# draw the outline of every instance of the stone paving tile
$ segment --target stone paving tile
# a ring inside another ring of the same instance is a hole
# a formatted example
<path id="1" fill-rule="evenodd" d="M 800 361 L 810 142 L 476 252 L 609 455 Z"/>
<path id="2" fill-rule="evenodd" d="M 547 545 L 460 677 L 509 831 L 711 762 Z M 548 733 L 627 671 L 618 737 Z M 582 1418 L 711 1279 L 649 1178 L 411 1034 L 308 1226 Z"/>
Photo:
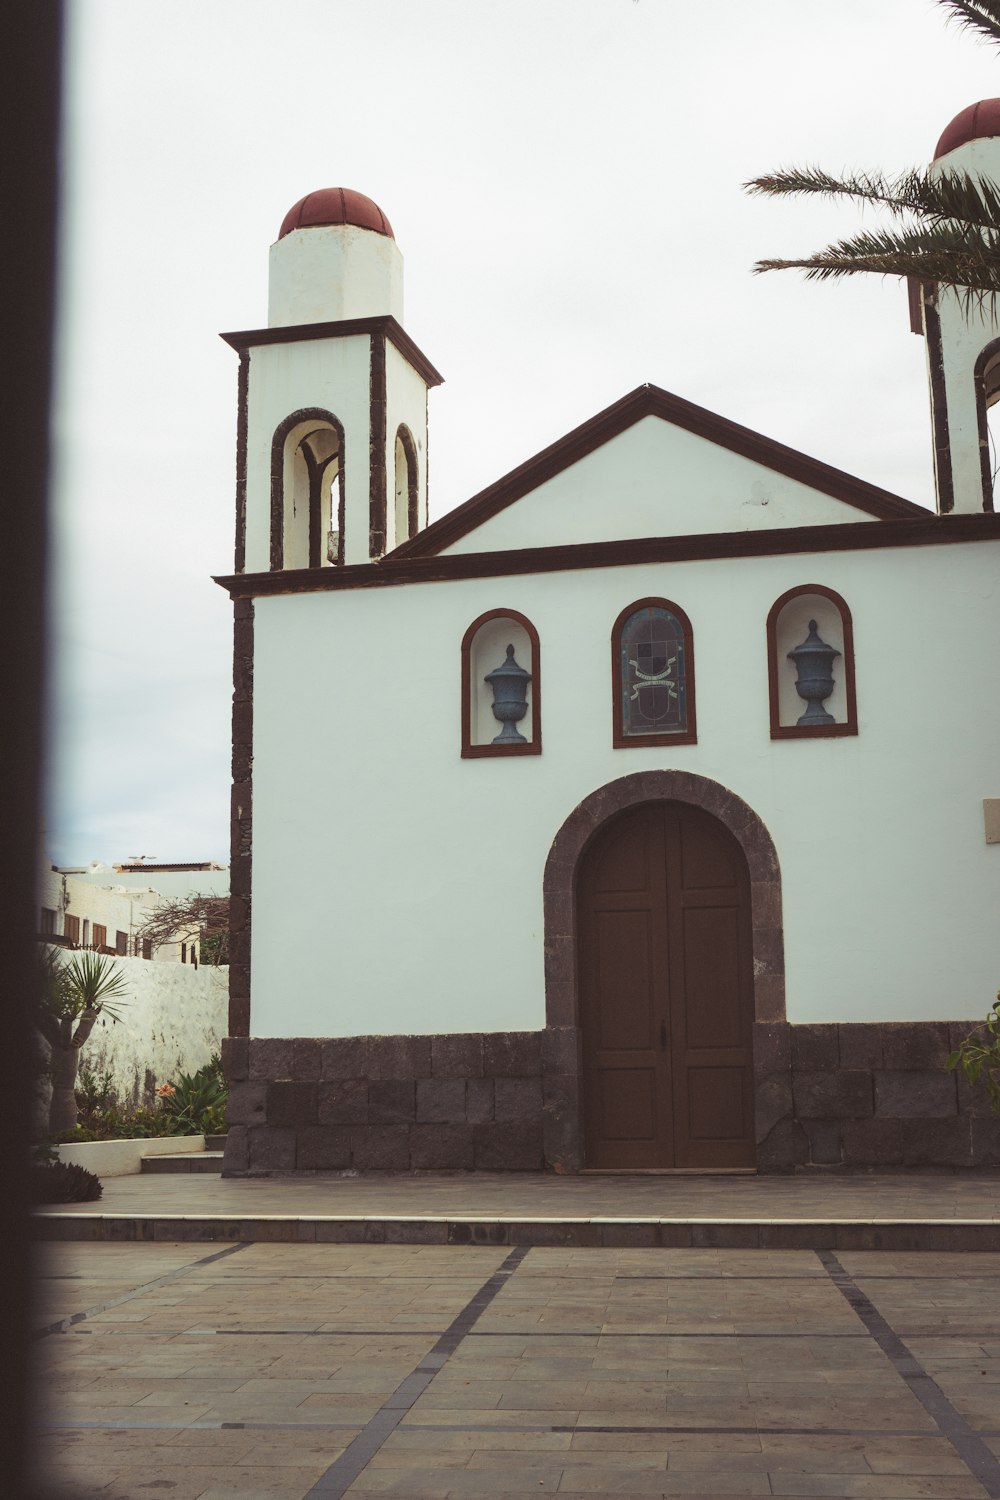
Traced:
<path id="1" fill-rule="evenodd" d="M 984 1493 L 811 1252 L 587 1250 L 530 1250 L 349 1491 L 427 1497 L 505 1494 L 726 1496 L 730 1494 L 964 1500 Z M 194 1264 L 218 1247 L 179 1246 L 184 1256 L 143 1261 L 160 1246 L 58 1246 L 60 1285 L 81 1293 L 96 1285 L 135 1296 L 39 1344 L 43 1366 L 54 1374 L 48 1410 L 65 1422 L 151 1422 L 152 1427 L 78 1427 L 47 1434 L 53 1494 L 142 1495 L 152 1480 L 167 1481 L 179 1500 L 248 1500 L 255 1495 L 301 1497 L 430 1351 L 441 1331 L 506 1260 L 508 1249 L 254 1244 L 211 1264 Z M 992 1296 L 1000 1257 L 924 1254 L 884 1258 L 864 1252 L 840 1260 L 894 1327 L 963 1316 Z M 912 1339 L 909 1345 L 967 1420 L 998 1429 L 1000 1342 L 960 1334 Z M 185 1273 L 161 1287 L 148 1288 L 156 1274 Z M 115 1252 L 102 1275 L 101 1254 Z M 221 1422 L 261 1424 L 221 1429 Z"/>

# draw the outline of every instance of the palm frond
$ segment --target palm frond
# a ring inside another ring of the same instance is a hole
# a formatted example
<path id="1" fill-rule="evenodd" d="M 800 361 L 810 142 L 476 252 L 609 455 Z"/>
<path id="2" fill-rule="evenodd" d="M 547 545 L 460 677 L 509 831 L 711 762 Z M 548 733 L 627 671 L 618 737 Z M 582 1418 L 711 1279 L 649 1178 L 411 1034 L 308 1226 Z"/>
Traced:
<path id="1" fill-rule="evenodd" d="M 846 197 L 886 209 L 894 218 L 909 215 L 935 223 L 942 220 L 954 220 L 988 229 L 996 228 L 1000 221 L 1000 188 L 990 179 L 961 172 L 929 172 L 912 169 L 892 179 L 880 173 L 849 174 L 839 178 L 819 168 L 786 169 L 744 183 L 745 191 L 755 196 L 817 195 L 834 198 Z"/>
<path id="2" fill-rule="evenodd" d="M 860 273 L 912 278 L 924 282 L 936 282 L 953 287 L 967 314 L 973 307 L 994 310 L 1000 291 L 1000 239 L 940 225 L 934 231 L 915 229 L 899 233 L 865 232 L 832 244 L 816 254 L 800 259 L 762 260 L 753 268 L 755 272 L 783 269 L 801 269 L 808 280 L 829 280 Z"/>
<path id="3" fill-rule="evenodd" d="M 996 0 L 937 0 L 945 9 L 951 12 L 950 19 L 963 28 L 970 29 L 996 43 L 1000 43 L 1000 3 Z"/>

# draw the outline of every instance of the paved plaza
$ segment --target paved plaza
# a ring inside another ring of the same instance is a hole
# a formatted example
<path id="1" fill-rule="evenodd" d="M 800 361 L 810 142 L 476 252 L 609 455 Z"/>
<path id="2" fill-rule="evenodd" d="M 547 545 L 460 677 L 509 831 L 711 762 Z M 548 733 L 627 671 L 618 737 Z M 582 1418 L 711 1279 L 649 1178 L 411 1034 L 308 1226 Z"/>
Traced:
<path id="1" fill-rule="evenodd" d="M 950 1497 L 1000 1496 L 1000 1255 L 978 1252 L 536 1247 L 258 1242 L 52 1243 L 39 1246 L 38 1352 L 46 1495 L 218 1500 L 353 1496 L 437 1497 L 491 1495 L 629 1496 Z"/>

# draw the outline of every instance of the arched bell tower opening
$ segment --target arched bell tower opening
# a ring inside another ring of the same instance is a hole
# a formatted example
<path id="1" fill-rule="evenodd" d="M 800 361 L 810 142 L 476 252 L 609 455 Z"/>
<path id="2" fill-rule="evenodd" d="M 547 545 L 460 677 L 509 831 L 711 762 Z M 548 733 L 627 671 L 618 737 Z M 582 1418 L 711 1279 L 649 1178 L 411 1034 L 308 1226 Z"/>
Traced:
<path id="1" fill-rule="evenodd" d="M 396 433 L 394 448 L 394 500 L 395 528 L 394 545 L 398 546 L 417 534 L 420 524 L 417 448 L 412 435 L 406 425 L 400 425 Z"/>
<path id="2" fill-rule="evenodd" d="M 344 432 L 341 423 L 327 410 L 316 408 L 294 412 L 277 427 L 272 440 L 270 569 L 323 567 L 343 563 L 345 491 L 344 482 Z"/>

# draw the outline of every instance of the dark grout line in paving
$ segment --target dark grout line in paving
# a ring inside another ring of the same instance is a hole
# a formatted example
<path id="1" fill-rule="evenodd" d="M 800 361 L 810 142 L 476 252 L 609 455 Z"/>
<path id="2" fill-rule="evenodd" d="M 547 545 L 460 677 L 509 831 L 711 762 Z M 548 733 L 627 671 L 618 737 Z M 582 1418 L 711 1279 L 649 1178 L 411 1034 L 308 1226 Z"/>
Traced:
<path id="1" fill-rule="evenodd" d="M 834 1254 L 828 1251 L 816 1251 L 817 1255 L 832 1281 L 893 1365 L 897 1373 L 952 1445 L 959 1457 L 992 1500 L 1000 1500 L 1000 1461 L 958 1411 L 901 1338 L 848 1273 Z"/>
<path id="2" fill-rule="evenodd" d="M 471 1334 L 469 1338 L 579 1338 L 605 1340 L 617 1339 L 764 1339 L 770 1340 L 807 1339 L 866 1340 L 866 1333 L 846 1332 L 838 1333 L 802 1331 L 789 1332 L 700 1330 L 692 1331 L 665 1329 L 653 1332 L 643 1330 L 578 1332 L 558 1329 L 540 1330 L 521 1330 L 506 1328 L 502 1330 L 481 1330 Z"/>
<path id="3" fill-rule="evenodd" d="M 230 1256 L 246 1248 L 245 1244 L 236 1244 L 201 1258 L 190 1266 L 183 1266 L 95 1306 L 72 1314 L 49 1325 L 33 1330 L 31 1336 L 34 1341 L 56 1333 L 64 1333 L 74 1326 L 85 1320 L 122 1305 L 152 1290 L 157 1289 L 189 1274 L 194 1266 L 203 1266 Z"/>
<path id="4" fill-rule="evenodd" d="M 418 1399 L 432 1382 L 462 1341 L 518 1268 L 528 1252 L 525 1247 L 512 1251 L 470 1299 L 417 1367 L 396 1389 L 358 1436 L 345 1449 L 307 1494 L 338 1500 L 360 1476 Z"/>

